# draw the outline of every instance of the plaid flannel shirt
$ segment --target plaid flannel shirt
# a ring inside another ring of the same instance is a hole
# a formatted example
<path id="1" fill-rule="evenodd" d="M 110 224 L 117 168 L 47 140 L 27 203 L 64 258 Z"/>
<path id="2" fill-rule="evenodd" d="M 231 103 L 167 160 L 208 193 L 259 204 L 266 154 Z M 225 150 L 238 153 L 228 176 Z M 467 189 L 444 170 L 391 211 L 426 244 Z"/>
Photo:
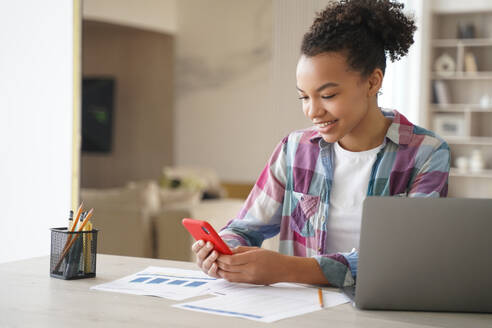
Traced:
<path id="1" fill-rule="evenodd" d="M 334 157 L 333 144 L 325 142 L 317 131 L 312 128 L 291 133 L 279 143 L 257 181 L 237 217 L 229 222 L 219 233 L 229 246 L 261 246 L 264 239 L 273 237 L 280 233 L 279 252 L 289 255 L 316 258 L 326 278 L 331 285 L 337 287 L 354 285 L 357 272 L 358 251 L 354 250 L 346 253 L 325 254 L 326 234 L 326 220 L 329 216 L 330 206 L 329 199 L 332 186 Z M 373 166 L 366 196 L 446 197 L 450 164 L 450 153 L 448 144 L 434 133 L 412 124 L 402 115 L 396 111 L 381 111 L 385 116 L 393 120 L 386 134 L 386 145 L 381 149 Z"/>

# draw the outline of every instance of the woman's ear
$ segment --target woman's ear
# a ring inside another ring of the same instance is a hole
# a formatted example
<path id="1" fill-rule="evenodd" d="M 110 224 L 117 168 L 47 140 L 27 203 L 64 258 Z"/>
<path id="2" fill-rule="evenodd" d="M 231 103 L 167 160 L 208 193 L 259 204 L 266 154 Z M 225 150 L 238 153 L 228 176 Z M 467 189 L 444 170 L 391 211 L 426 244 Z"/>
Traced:
<path id="1" fill-rule="evenodd" d="M 376 68 L 371 74 L 368 79 L 369 85 L 368 96 L 371 97 L 375 96 L 379 91 L 382 85 L 383 77 L 384 76 L 382 71 L 380 68 Z"/>

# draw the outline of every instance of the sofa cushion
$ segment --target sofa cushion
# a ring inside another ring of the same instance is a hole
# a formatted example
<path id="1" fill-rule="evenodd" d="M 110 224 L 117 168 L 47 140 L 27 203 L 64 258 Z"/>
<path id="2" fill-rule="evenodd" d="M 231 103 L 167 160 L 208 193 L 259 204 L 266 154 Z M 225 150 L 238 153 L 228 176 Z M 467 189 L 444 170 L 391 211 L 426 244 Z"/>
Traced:
<path id="1" fill-rule="evenodd" d="M 167 166 L 162 169 L 163 181 L 173 181 L 190 182 L 195 185 L 190 189 L 200 189 L 202 196 L 205 196 L 215 198 L 221 198 L 226 196 L 225 191 L 220 182 L 218 175 L 213 169 L 197 167 L 173 166 Z"/>
<path id="2" fill-rule="evenodd" d="M 156 182 L 150 181 L 133 184 L 129 184 L 127 187 L 119 188 L 111 188 L 99 189 L 85 188 L 81 189 L 81 197 L 86 207 L 124 207 L 139 208 L 148 213 L 149 214 L 154 214 L 159 210 L 161 205 L 159 191 L 159 187 Z"/>
<path id="3" fill-rule="evenodd" d="M 191 206 L 198 204 L 200 202 L 202 195 L 201 191 L 197 190 L 190 190 L 178 188 L 174 189 L 164 188 L 160 188 L 159 193 L 161 206 L 165 206 L 175 204 L 181 204 Z"/>

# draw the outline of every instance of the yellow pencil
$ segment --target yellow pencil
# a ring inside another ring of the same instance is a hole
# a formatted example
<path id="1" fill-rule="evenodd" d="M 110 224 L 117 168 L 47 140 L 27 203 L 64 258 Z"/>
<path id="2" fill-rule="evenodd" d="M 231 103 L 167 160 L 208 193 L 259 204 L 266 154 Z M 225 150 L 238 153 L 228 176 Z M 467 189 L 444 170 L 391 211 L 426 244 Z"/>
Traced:
<path id="1" fill-rule="evenodd" d="M 93 209 L 91 209 L 86 217 L 83 222 L 81 226 L 75 235 L 75 237 L 71 239 L 70 243 L 67 246 L 63 252 L 60 258 L 53 271 L 54 272 L 58 271 L 60 265 L 70 249 L 79 236 L 80 234 L 79 232 L 83 231 L 84 228 L 93 214 Z"/>
<path id="2" fill-rule="evenodd" d="M 84 272 L 86 273 L 90 273 L 91 269 L 91 247 L 92 237 L 91 233 L 89 233 L 83 235 L 83 242 L 84 246 L 83 250 L 84 254 Z M 85 226 L 84 231 L 92 232 L 92 223 L 88 222 L 86 228 Z"/>
<path id="3" fill-rule="evenodd" d="M 83 202 L 82 202 L 78 209 L 76 214 L 76 218 L 72 224 L 72 226 L 67 228 L 68 231 L 73 232 L 77 226 L 77 224 L 79 220 L 82 213 L 83 206 Z M 63 250 L 64 252 L 72 239 L 72 234 L 69 234 L 65 245 Z"/>
<path id="4" fill-rule="evenodd" d="M 73 224 L 72 225 L 72 229 L 71 227 L 70 232 L 73 232 L 77 226 L 77 224 L 79 220 L 82 213 L 83 206 L 83 202 L 82 202 L 77 211 L 76 217 Z"/>
<path id="5" fill-rule="evenodd" d="M 324 306 L 323 296 L 322 289 L 320 288 L 318 288 L 318 295 L 320 307 L 323 308 Z"/>

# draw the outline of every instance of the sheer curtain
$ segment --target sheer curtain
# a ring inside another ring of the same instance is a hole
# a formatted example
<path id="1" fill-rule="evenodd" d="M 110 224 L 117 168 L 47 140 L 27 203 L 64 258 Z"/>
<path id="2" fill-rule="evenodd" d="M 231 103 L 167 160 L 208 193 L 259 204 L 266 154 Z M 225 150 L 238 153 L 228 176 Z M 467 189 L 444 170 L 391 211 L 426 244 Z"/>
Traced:
<path id="1" fill-rule="evenodd" d="M 382 95 L 379 96 L 379 106 L 386 108 L 396 109 L 405 116 L 413 123 L 419 125 L 423 123 L 423 119 L 420 114 L 420 98 L 422 97 L 421 86 L 421 78 L 423 69 L 422 54 L 422 41 L 423 33 L 422 29 L 423 11 L 423 0 L 402 0 L 405 6 L 404 12 L 414 16 L 416 21 L 417 29 L 414 35 L 414 43 L 410 48 L 407 56 L 394 63 L 388 60 L 382 88 Z"/>

